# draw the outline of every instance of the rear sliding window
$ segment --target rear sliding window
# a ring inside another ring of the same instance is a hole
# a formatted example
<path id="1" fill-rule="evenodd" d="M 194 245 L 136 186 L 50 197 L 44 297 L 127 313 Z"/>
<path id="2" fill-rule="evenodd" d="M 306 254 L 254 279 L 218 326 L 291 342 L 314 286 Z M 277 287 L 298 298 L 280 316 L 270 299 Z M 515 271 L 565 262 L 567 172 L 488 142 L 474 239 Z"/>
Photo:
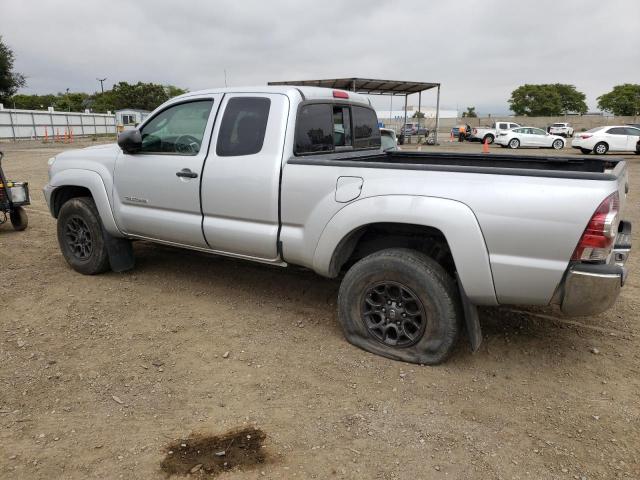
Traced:
<path id="1" fill-rule="evenodd" d="M 270 107 L 270 99 L 262 97 L 236 97 L 229 100 L 226 107 L 218 135 L 216 151 L 218 156 L 240 156 L 256 154 L 261 151 L 264 141 Z"/>
<path id="2" fill-rule="evenodd" d="M 298 114 L 295 136 L 295 155 L 326 152 L 350 148 L 358 149 L 371 148 L 377 148 L 381 147 L 380 133 L 375 112 L 365 107 L 325 104 L 310 104 L 302 106 Z"/>

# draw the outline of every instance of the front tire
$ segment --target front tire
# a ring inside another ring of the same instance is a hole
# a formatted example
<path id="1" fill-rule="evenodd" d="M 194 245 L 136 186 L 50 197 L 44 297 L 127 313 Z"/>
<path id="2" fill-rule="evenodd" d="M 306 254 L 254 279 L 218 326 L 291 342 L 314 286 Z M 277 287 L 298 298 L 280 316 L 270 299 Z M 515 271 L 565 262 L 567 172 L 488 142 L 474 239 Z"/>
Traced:
<path id="1" fill-rule="evenodd" d="M 599 142 L 601 143 L 596 144 L 593 151 L 597 154 L 599 155 L 603 155 L 607 153 L 608 149 L 609 148 L 607 144 L 603 142 Z"/>
<path id="2" fill-rule="evenodd" d="M 562 140 L 556 139 L 552 144 L 552 148 L 556 150 L 559 150 L 563 148 L 564 147 L 564 143 Z"/>
<path id="3" fill-rule="evenodd" d="M 455 282 L 436 261 L 422 253 L 407 249 L 387 249 L 370 255 L 356 263 L 346 274 L 341 284 L 338 299 L 339 320 L 346 338 L 351 343 L 367 351 L 389 358 L 412 363 L 433 365 L 441 363 L 448 358 L 454 346 L 460 330 L 461 309 L 458 290 Z"/>
<path id="4" fill-rule="evenodd" d="M 10 211 L 10 220 L 14 230 L 18 231 L 22 231 L 26 229 L 28 225 L 28 217 L 26 212 L 23 207 L 19 206 Z"/>
<path id="5" fill-rule="evenodd" d="M 508 144 L 509 148 L 514 149 L 518 149 L 520 146 L 520 142 L 518 139 L 514 138 L 510 140 Z"/>
<path id="6" fill-rule="evenodd" d="M 60 209 L 57 222 L 57 235 L 60 248 L 65 259 L 72 268 L 82 274 L 91 275 L 102 273 L 109 269 L 109 258 L 103 234 L 103 227 L 95 203 L 91 197 L 76 197 L 66 202 Z"/>

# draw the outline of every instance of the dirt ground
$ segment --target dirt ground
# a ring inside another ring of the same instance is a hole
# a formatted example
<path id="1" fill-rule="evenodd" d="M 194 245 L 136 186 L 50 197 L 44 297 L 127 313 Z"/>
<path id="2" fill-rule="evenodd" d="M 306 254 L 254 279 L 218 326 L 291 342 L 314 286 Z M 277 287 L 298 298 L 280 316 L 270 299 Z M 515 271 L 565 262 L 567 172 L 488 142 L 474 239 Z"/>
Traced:
<path id="1" fill-rule="evenodd" d="M 166 477 L 160 467 L 171 444 L 191 436 L 222 435 L 233 429 L 258 428 L 265 433 L 263 463 L 224 470 L 217 479 L 283 478 L 442 479 L 589 479 L 640 478 L 640 330 L 638 324 L 640 278 L 637 254 L 631 254 L 629 280 L 613 310 L 596 317 L 563 319 L 555 309 L 490 308 L 480 312 L 484 338 L 480 351 L 472 355 L 463 337 L 450 362 L 438 367 L 423 367 L 391 361 L 356 349 L 344 340 L 336 320 L 336 297 L 339 283 L 300 269 L 281 269 L 140 242 L 135 244 L 137 267 L 130 273 L 85 277 L 69 269 L 58 249 L 54 220 L 49 215 L 40 189 L 46 181 L 46 159 L 68 146 L 27 142 L 0 144 L 6 155 L 4 165 L 9 178 L 30 181 L 33 203 L 28 209 L 30 225 L 25 232 L 14 232 L 9 225 L 0 226 L 0 478 L 53 479 L 149 479 Z M 626 217 L 639 226 L 639 190 L 633 180 L 640 176 L 640 157 L 628 154 L 632 182 Z M 434 148 L 480 152 L 480 144 L 445 144 Z M 205 476 L 202 468 L 189 476 Z M 562 154 L 578 155 L 570 148 Z"/>

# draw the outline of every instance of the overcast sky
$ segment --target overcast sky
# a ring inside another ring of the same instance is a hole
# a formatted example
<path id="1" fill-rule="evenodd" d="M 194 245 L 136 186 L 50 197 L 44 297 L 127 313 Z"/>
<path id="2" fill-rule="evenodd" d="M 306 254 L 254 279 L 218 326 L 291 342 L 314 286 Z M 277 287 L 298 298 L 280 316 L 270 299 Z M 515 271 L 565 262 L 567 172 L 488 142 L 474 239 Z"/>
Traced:
<path id="1" fill-rule="evenodd" d="M 442 83 L 442 107 L 463 109 L 474 104 L 480 113 L 506 114 L 511 90 L 524 83 L 570 83 L 586 94 L 589 108 L 596 108 L 596 97 L 617 84 L 640 81 L 640 0 L 606 0 L 453 1 L 445 0 L 392 2 L 388 0 L 296 1 L 242 0 L 229 1 L 149 0 L 76 0 L 54 1 L 0 0 L 0 33 L 16 54 L 16 70 L 27 76 L 26 93 L 48 93 L 66 90 L 93 92 L 100 88 L 95 77 L 108 77 L 105 88 L 119 81 L 140 81 L 172 84 L 192 90 L 223 86 L 225 68 L 229 85 L 262 85 L 268 81 L 347 77 L 353 76 Z M 425 94 L 422 104 L 435 105 L 435 94 Z M 376 105 L 388 109 L 388 100 Z"/>

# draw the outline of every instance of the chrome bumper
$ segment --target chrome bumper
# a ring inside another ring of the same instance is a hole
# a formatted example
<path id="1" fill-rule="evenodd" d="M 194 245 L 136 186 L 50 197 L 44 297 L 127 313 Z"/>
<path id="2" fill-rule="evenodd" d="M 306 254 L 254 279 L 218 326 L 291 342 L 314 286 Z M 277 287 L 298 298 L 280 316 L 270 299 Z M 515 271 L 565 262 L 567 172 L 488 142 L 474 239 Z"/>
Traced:
<path id="1" fill-rule="evenodd" d="M 614 304 L 627 277 L 627 270 L 624 266 L 631 248 L 631 223 L 622 221 L 620 226 L 612 254 L 612 263 L 606 264 L 587 264 L 581 263 L 572 265 L 568 270 L 564 280 L 561 309 L 566 315 L 591 315 L 600 313 L 607 310 Z"/>

